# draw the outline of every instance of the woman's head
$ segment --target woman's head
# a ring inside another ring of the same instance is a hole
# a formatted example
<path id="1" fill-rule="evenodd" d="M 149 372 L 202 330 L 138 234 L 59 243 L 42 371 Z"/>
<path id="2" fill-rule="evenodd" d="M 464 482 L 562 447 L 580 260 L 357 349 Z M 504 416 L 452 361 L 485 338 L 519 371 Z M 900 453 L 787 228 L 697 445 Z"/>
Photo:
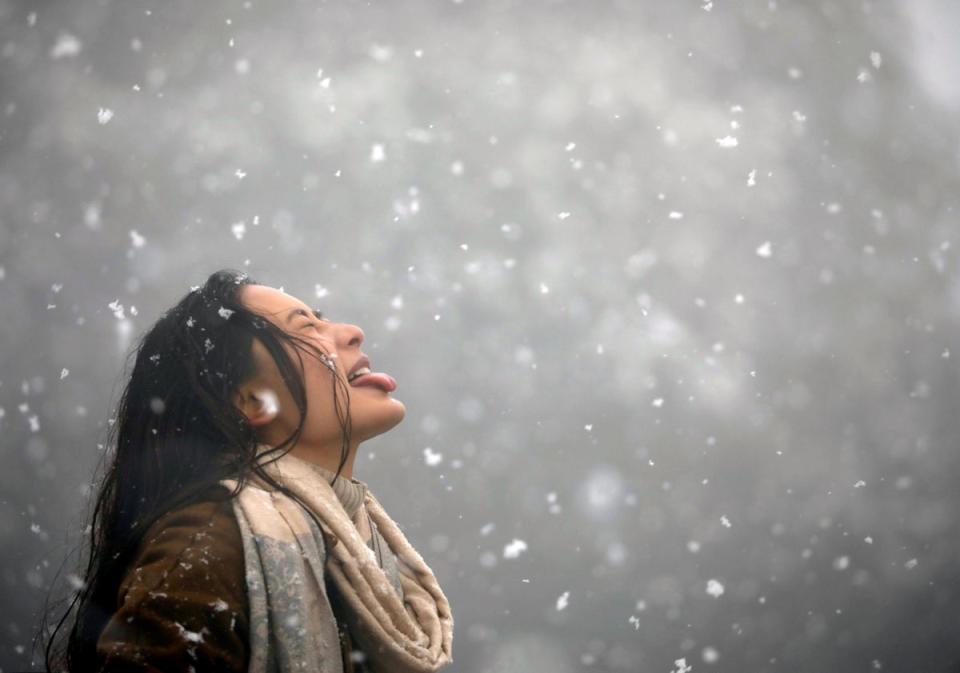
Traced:
<path id="1" fill-rule="evenodd" d="M 347 380 L 348 373 L 364 355 L 361 351 L 365 333 L 356 325 L 331 321 L 299 299 L 272 287 L 250 283 L 239 290 L 239 300 L 247 309 L 272 322 L 274 326 L 305 342 L 295 341 L 285 345 L 288 356 L 296 362 L 305 387 L 307 406 L 305 417 L 294 452 L 336 470 L 343 437 L 340 418 L 350 418 L 349 460 L 346 476 L 352 475 L 352 461 L 359 443 L 389 430 L 404 418 L 405 406 L 378 386 L 351 387 Z M 234 404 L 243 414 L 261 442 L 275 446 L 294 432 L 303 416 L 293 392 L 282 375 L 276 359 L 260 339 L 252 342 L 253 374 L 237 385 L 232 398 Z M 341 389 L 346 393 L 341 399 L 336 393 Z"/>
<path id="2" fill-rule="evenodd" d="M 253 444 L 264 443 L 281 449 L 290 448 L 338 471 L 351 464 L 358 444 L 397 425 L 406 413 L 404 405 L 379 388 L 352 388 L 347 381 L 347 373 L 360 357 L 364 333 L 358 326 L 323 319 L 322 313 L 281 290 L 256 283 L 244 273 L 224 269 L 211 275 L 203 286 L 194 289 L 158 320 L 142 339 L 117 418 L 117 458 L 148 459 L 143 476 L 148 483 L 152 474 L 164 483 L 151 484 L 158 489 L 179 489 L 181 479 L 225 465 L 232 469 L 246 465 L 252 457 Z M 182 460 L 165 460 L 176 454 Z"/>
<path id="3" fill-rule="evenodd" d="M 211 275 L 201 287 L 193 288 L 143 335 L 134 353 L 134 364 L 108 432 L 107 466 L 93 506 L 85 581 L 47 644 L 48 667 L 56 634 L 76 603 L 78 612 L 66 648 L 69 670 L 93 670 L 96 640 L 113 610 L 117 588 L 147 528 L 162 514 L 187 501 L 225 477 L 236 477 L 239 491 L 251 473 L 280 488 L 257 464 L 292 450 L 340 474 L 345 465 L 351 466 L 358 444 L 397 425 L 404 417 L 405 406 L 378 388 L 350 387 L 346 374 L 361 356 L 362 330 L 354 325 L 328 321 L 296 297 L 257 283 L 241 272 L 223 269 Z M 256 455 L 258 442 L 274 447 L 266 457 Z"/>

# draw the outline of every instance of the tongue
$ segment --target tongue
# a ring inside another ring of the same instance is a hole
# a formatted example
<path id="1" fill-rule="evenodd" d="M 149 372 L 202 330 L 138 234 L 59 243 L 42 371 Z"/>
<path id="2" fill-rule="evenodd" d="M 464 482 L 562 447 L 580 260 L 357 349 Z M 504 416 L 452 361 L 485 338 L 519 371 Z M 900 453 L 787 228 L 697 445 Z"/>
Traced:
<path id="1" fill-rule="evenodd" d="M 350 384 L 354 387 L 359 387 L 370 386 L 377 387 L 387 392 L 395 390 L 397 386 L 395 379 L 386 373 L 378 372 L 373 372 L 361 376 L 353 380 Z"/>

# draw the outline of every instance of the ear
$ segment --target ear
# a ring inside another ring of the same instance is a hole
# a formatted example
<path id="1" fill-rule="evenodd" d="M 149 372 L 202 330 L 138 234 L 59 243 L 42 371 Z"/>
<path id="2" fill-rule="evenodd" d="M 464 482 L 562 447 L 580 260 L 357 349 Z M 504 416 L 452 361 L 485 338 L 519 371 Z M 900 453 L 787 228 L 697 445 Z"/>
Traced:
<path id="1" fill-rule="evenodd" d="M 234 395 L 233 400 L 234 404 L 244 415 L 251 426 L 257 427 L 267 424 L 276 418 L 279 412 L 276 393 L 266 388 L 258 388 L 244 385 L 240 387 Z"/>

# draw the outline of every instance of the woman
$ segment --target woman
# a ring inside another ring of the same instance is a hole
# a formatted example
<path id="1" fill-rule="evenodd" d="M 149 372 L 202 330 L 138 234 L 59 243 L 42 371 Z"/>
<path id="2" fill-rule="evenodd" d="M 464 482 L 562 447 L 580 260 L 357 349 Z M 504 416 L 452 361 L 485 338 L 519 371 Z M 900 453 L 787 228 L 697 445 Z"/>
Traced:
<path id="1" fill-rule="evenodd" d="M 397 384 L 386 374 L 370 373 L 360 347 L 365 335 L 358 326 L 330 321 L 295 297 L 253 281 L 240 271 L 217 271 L 163 316 L 143 337 L 111 431 L 112 458 L 96 499 L 91 525 L 90 554 L 83 584 L 48 643 L 46 663 L 52 671 L 211 671 L 428 672 L 450 664 L 453 622 L 449 604 L 434 575 L 365 485 L 351 475 L 359 444 L 394 427 L 404 418 L 405 406 L 389 394 Z M 65 645 L 53 654 L 56 635 L 76 604 L 77 611 Z"/>

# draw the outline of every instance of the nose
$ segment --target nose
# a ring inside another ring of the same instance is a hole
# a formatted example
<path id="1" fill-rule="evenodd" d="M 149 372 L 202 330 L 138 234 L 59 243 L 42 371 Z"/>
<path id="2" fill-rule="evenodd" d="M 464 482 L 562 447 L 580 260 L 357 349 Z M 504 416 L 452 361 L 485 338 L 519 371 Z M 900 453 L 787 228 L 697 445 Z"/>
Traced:
<path id="1" fill-rule="evenodd" d="M 361 345 L 365 337 L 363 330 L 359 326 L 348 323 L 343 323 L 344 332 L 349 338 L 346 345 L 351 346 L 355 345 L 358 347 Z"/>

